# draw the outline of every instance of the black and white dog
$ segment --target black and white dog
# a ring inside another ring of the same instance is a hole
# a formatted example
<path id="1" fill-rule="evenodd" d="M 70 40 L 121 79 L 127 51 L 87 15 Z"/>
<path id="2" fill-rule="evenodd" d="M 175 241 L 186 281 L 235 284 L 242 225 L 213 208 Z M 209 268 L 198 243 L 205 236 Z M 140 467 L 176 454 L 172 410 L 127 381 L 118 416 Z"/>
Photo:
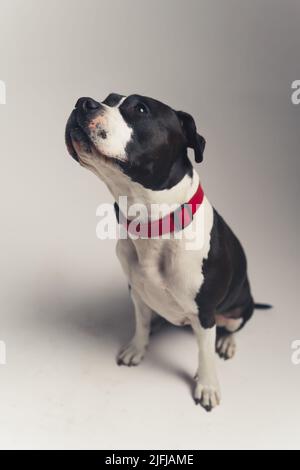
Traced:
<path id="1" fill-rule="evenodd" d="M 222 358 L 229 359 L 234 355 L 236 347 L 234 333 L 243 327 L 250 318 L 255 308 L 269 308 L 262 304 L 254 304 L 247 275 L 246 257 L 239 241 L 202 192 L 198 175 L 188 157 L 187 148 L 193 148 L 197 163 L 202 162 L 205 140 L 197 133 L 194 119 L 189 114 L 175 110 L 159 101 L 135 94 L 127 97 L 111 93 L 102 103 L 89 98 L 80 98 L 68 121 L 66 129 L 66 142 L 70 155 L 83 166 L 89 169 L 105 182 L 117 202 L 120 196 L 127 196 L 129 206 L 137 203 L 149 208 L 153 204 L 176 205 L 180 210 L 189 202 L 193 205 L 187 222 L 181 225 L 181 237 L 177 237 L 174 225 L 169 230 L 169 237 L 159 236 L 166 232 L 159 229 L 157 237 L 128 237 L 117 241 L 117 255 L 128 278 L 135 312 L 136 324 L 135 333 L 131 341 L 118 355 L 118 363 L 129 366 L 139 364 L 145 353 L 148 343 L 152 317 L 154 312 L 175 325 L 190 325 L 196 336 L 199 354 L 194 397 L 206 410 L 210 410 L 220 403 L 220 392 L 215 363 L 215 350 Z M 200 227 L 202 235 L 192 250 L 186 249 L 186 241 Z M 152 227 L 158 220 L 141 220 L 137 222 Z M 165 212 L 163 217 L 171 221 L 175 211 Z"/>

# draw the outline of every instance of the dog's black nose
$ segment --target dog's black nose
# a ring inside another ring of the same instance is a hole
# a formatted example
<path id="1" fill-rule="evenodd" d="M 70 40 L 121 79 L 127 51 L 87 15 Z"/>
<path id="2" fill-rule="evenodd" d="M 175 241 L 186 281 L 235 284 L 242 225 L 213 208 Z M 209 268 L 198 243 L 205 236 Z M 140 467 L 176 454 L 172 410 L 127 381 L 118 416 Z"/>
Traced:
<path id="1" fill-rule="evenodd" d="M 75 108 L 83 111 L 86 112 L 90 111 L 95 110 L 101 107 L 101 104 L 91 98 L 83 97 L 78 100 L 75 106 Z"/>

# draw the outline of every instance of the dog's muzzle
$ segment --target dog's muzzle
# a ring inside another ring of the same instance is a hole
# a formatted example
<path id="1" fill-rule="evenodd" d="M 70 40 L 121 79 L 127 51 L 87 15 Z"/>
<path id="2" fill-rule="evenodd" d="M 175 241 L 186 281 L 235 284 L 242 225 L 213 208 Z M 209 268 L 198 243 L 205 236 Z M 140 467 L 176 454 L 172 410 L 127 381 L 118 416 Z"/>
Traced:
<path id="1" fill-rule="evenodd" d="M 92 143 L 89 137 L 89 129 L 90 123 L 96 116 L 101 115 L 103 108 L 102 104 L 91 98 L 85 97 L 81 97 L 76 103 L 75 107 L 70 116 L 67 122 L 65 134 L 65 139 L 67 148 L 71 156 L 77 161 L 80 161 L 75 146 L 78 145 L 87 153 L 91 152 Z M 99 130 L 99 135 L 102 139 L 106 139 L 106 132 L 103 130 Z"/>

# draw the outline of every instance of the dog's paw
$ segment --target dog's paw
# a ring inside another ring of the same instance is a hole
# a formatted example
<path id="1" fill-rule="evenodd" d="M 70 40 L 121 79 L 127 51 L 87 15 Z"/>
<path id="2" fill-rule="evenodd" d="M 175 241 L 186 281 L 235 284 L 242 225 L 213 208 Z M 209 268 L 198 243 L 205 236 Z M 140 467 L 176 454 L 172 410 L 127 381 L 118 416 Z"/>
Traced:
<path id="1" fill-rule="evenodd" d="M 194 397 L 196 405 L 200 404 L 208 413 L 214 408 L 220 404 L 221 396 L 219 386 L 218 384 L 213 385 L 207 384 L 203 381 L 199 380 L 196 376 L 196 385 L 194 393 Z"/>
<path id="2" fill-rule="evenodd" d="M 216 346 L 216 350 L 219 356 L 225 360 L 231 359 L 235 355 L 236 349 L 236 345 L 235 338 L 233 334 L 228 334 L 230 335 L 224 335 L 217 339 Z"/>
<path id="3" fill-rule="evenodd" d="M 117 364 L 120 365 L 133 366 L 137 366 L 142 360 L 145 354 L 145 352 L 146 348 L 140 347 L 138 347 L 134 342 L 130 343 L 124 348 L 120 351 L 117 357 Z"/>

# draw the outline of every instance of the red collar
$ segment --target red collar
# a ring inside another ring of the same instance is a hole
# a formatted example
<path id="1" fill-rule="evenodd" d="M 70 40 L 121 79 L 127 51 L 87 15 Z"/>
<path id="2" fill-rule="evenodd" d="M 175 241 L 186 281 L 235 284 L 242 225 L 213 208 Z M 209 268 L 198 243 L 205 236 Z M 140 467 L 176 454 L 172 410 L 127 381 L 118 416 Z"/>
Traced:
<path id="1" fill-rule="evenodd" d="M 159 219 L 142 223 L 128 220 L 118 209 L 119 221 L 125 228 L 127 232 L 138 238 L 155 238 L 168 233 L 178 232 L 188 226 L 192 222 L 194 214 L 202 203 L 204 198 L 204 193 L 200 183 L 197 190 L 190 200 L 179 207 L 173 212 Z"/>

